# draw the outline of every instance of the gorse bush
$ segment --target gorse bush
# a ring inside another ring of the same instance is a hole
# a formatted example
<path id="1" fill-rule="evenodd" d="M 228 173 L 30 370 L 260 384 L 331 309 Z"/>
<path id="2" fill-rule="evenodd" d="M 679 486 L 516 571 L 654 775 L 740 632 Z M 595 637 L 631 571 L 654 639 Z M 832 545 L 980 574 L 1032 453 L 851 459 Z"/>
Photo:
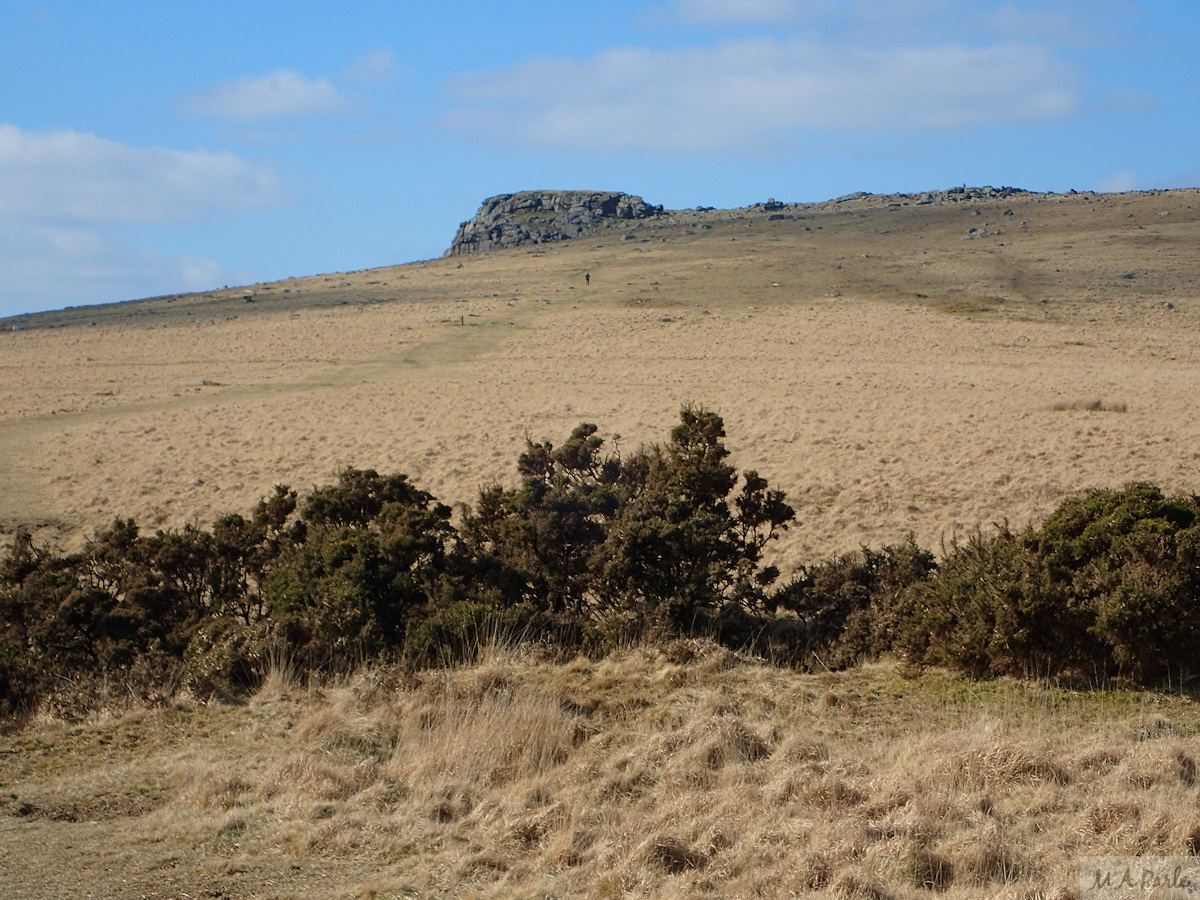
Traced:
<path id="1" fill-rule="evenodd" d="M 281 485 L 248 516 L 223 515 L 207 530 L 193 526 L 143 535 L 133 520 L 117 518 L 76 553 L 56 555 L 19 533 L 0 565 L 0 716 L 10 719 L 65 683 L 86 678 L 122 679 L 151 693 L 166 685 L 204 695 L 244 692 L 261 679 L 281 646 L 302 669 L 345 669 L 373 657 L 403 658 L 417 665 L 461 660 L 493 640 L 537 641 L 568 651 L 600 652 L 629 640 L 702 634 L 790 665 L 842 668 L 893 650 L 917 665 L 947 665 L 981 676 L 1028 675 L 1127 680 L 1142 684 L 1188 680 L 1200 656 L 1200 500 L 1164 497 L 1155 487 L 1140 484 L 1068 500 L 1038 528 L 977 535 L 949 547 L 941 564 L 912 540 L 804 566 L 780 585 L 778 569 L 763 562 L 767 548 L 795 519 L 785 496 L 754 471 L 739 473 L 729 462 L 720 415 L 687 405 L 667 442 L 625 453 L 606 447 L 594 424 L 581 424 L 561 446 L 530 441 L 517 461 L 517 487 L 487 486 L 456 528 L 449 508 L 399 474 L 352 469 L 303 498 Z"/>
<path id="2" fill-rule="evenodd" d="M 916 588 L 901 645 L 916 660 L 962 668 L 975 674 L 1070 675 L 1093 678 L 1119 677 L 1141 685 L 1191 677 L 1200 663 L 1200 501 L 1195 496 L 1168 498 L 1152 485 L 1133 484 L 1120 491 L 1100 490 L 1064 502 L 1040 527 L 1015 534 L 1006 528 L 990 538 L 978 534 L 963 544 L 954 545 L 936 576 Z"/>
<path id="3" fill-rule="evenodd" d="M 640 449 L 627 457 L 607 452 L 594 424 L 581 424 L 561 447 L 530 441 L 518 461 L 519 488 L 488 487 L 456 530 L 450 509 L 400 475 L 347 468 L 335 484 L 314 489 L 303 501 L 282 485 L 246 519 L 234 513 L 217 518 L 210 531 L 193 526 L 143 535 L 132 520 L 117 519 L 76 554 L 55 555 L 19 534 L 0 570 L 0 699 L 7 714 L 31 704 L 60 681 L 83 677 L 127 677 L 133 669 L 204 694 L 245 690 L 267 669 L 273 648 L 282 643 L 305 667 L 344 668 L 381 655 L 428 663 L 462 658 L 482 641 L 499 636 L 598 649 L 639 634 L 704 632 L 728 606 L 761 607 L 778 571 L 760 564 L 764 547 L 794 518 L 792 508 L 753 471 L 741 477 L 727 461 L 723 422 L 716 413 L 688 406 L 666 445 Z"/>
<path id="4" fill-rule="evenodd" d="M 449 522 L 451 510 L 411 484 L 404 475 L 381 476 L 373 470 L 346 469 L 337 484 L 316 490 L 306 499 L 290 532 L 293 542 L 281 551 L 266 586 L 267 603 L 292 645 L 311 650 L 333 663 L 382 654 L 401 645 L 408 622 L 424 617 L 451 584 L 456 532 Z"/>
<path id="5" fill-rule="evenodd" d="M 281 532 L 295 507 L 295 493 L 279 487 L 273 496 L 260 502 L 249 521 L 235 515 L 223 516 L 209 532 L 192 526 L 143 536 L 133 520 L 119 518 L 92 538 L 79 553 L 58 555 L 34 546 L 29 534 L 19 533 L 0 569 L 0 702 L 9 713 L 26 706 L 56 683 L 89 676 L 110 677 L 137 671 L 146 686 L 169 682 L 210 691 L 239 680 L 246 686 L 255 679 L 255 661 L 232 657 L 221 672 L 212 672 L 213 657 L 198 658 L 192 643 L 199 633 L 253 628 L 266 614 L 263 585 L 285 543 Z M 265 660 L 265 649 L 253 651 Z M 247 644 L 240 633 L 236 643 Z"/>
<path id="6" fill-rule="evenodd" d="M 837 670 L 892 650 L 910 614 L 910 587 L 927 579 L 937 568 L 933 554 L 919 547 L 911 536 L 905 542 L 875 550 L 865 546 L 857 553 L 839 556 L 811 567 L 804 567 L 770 598 L 775 608 L 789 613 L 795 618 L 789 650 L 798 659 Z"/>
<path id="7" fill-rule="evenodd" d="M 715 413 L 686 406 L 667 446 L 644 447 L 626 458 L 615 452 L 607 454 L 593 424 L 580 425 L 561 447 L 531 441 L 517 463 L 523 484 L 512 491 L 494 487 L 482 491 L 476 511 L 467 516 L 462 533 L 468 552 L 502 594 L 561 621 L 599 620 L 685 632 L 700 630 L 728 603 L 755 605 L 778 576 L 777 569 L 761 566 L 763 549 L 795 517 L 782 492 L 773 489 L 754 471 L 747 472 L 737 494 L 738 472 L 726 462 L 723 421 Z"/>

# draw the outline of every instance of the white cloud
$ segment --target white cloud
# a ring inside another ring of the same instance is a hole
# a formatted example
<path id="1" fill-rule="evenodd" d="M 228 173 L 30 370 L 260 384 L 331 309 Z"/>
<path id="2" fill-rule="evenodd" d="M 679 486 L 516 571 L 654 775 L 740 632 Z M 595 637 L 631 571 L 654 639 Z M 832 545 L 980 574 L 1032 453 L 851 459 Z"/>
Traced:
<path id="1" fill-rule="evenodd" d="M 1136 190 L 1139 182 L 1135 171 L 1123 171 L 1114 174 L 1098 182 L 1096 188 L 1099 192 L 1112 193 L 1118 193 Z"/>
<path id="2" fill-rule="evenodd" d="M 1139 14 L 1132 0 L 1041 0 L 1017 3 L 1012 0 L 667 0 L 648 9 L 645 22 L 657 26 L 696 25 L 720 29 L 742 26 L 756 26 L 787 30 L 804 29 L 831 40 L 928 43 L 996 41 L 1048 42 L 1058 46 L 1094 46 L 1120 37 L 1122 26 Z"/>
<path id="3" fill-rule="evenodd" d="M 291 69 L 281 69 L 259 78 L 244 78 L 216 85 L 204 92 L 184 99 L 181 105 L 184 110 L 194 115 L 243 121 L 259 121 L 272 119 L 331 115 L 349 111 L 355 104 L 354 99 L 344 94 L 327 78 L 310 78 Z"/>
<path id="4" fill-rule="evenodd" d="M 279 178 L 268 168 L 250 163 L 228 152 L 192 151 L 134 147 L 85 133 L 70 131 L 28 132 L 6 123 L 0 123 L 0 198 L 0 218 L 42 222 L 94 222 L 137 223 L 194 219 L 208 210 L 267 206 L 283 201 L 285 191 Z"/>
<path id="5" fill-rule="evenodd" d="M 1079 90 L 1073 69 L 1044 49 L 1016 44 L 976 47 L 959 45 L 886 47 L 838 46 L 807 39 L 763 38 L 725 42 L 714 47 L 663 51 L 644 49 L 613 49 L 583 61 L 547 58 L 530 60 L 510 68 L 458 77 L 447 87 L 456 104 L 440 120 L 445 127 L 503 141 L 599 151 L 714 151 L 782 144 L 795 132 L 828 131 L 856 134 L 951 129 L 984 124 L 1057 119 L 1072 115 L 1079 105 Z"/>
<path id="6" fill-rule="evenodd" d="M 191 256 L 165 257 L 153 249 L 117 240 L 89 229 L 48 225 L 0 224 L 0 316 L 77 305 L 124 300 L 184 291 L 198 291 L 247 280 L 212 261 Z"/>
<path id="7" fill-rule="evenodd" d="M 0 298 L 0 314 L 132 298 L 186 290 L 199 290 L 238 280 L 216 262 L 195 257 L 164 257 L 158 251 L 109 236 L 105 229 L 121 226 L 196 220 L 208 214 L 271 206 L 287 199 L 283 184 L 271 169 L 245 161 L 231 153 L 134 147 L 86 133 L 70 131 L 31 132 L 0 122 Z"/>
<path id="8" fill-rule="evenodd" d="M 342 70 L 342 76 L 348 80 L 363 84 L 376 84 L 388 82 L 394 77 L 396 68 L 394 54 L 388 49 L 378 49 L 362 56 L 351 65 Z"/>

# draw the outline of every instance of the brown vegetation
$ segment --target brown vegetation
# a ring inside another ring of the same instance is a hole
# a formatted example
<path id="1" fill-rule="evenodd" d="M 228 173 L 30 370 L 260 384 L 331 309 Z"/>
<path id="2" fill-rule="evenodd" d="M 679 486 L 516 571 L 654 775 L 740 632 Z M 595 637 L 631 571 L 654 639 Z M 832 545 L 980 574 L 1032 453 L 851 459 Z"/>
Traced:
<path id="1" fill-rule="evenodd" d="M 801 524 L 779 543 L 773 560 L 783 568 L 914 536 L 925 548 L 1005 519 L 1017 527 L 1042 519 L 1068 494 L 1140 479 L 1175 494 L 1195 489 L 1200 422 L 1191 412 L 1200 389 L 1200 257 L 1189 251 L 1200 237 L 1200 193 L 1180 192 L 1013 198 L 938 206 L 874 207 L 862 200 L 799 212 L 801 219 L 770 221 L 766 213 L 704 214 L 712 228 L 640 226 L 649 242 L 621 241 L 623 227 L 545 247 L 331 275 L 4 321 L 0 327 L 0 541 L 22 524 L 70 549 L 120 513 L 148 529 L 211 522 L 219 513 L 248 510 L 280 481 L 301 490 L 331 482 L 346 465 L 402 473 L 449 505 L 473 501 L 481 484 L 508 483 L 525 439 L 563 436 L 581 421 L 596 422 L 628 448 L 659 440 L 685 401 L 703 402 L 724 417 L 735 466 L 757 470 L 791 497 Z M 1053 406 L 1097 399 L 1129 405 L 1122 416 Z M 985 222 L 1004 233 L 962 240 Z"/>
<path id="2" fill-rule="evenodd" d="M 26 729 L 0 739 L 0 894 L 7 896 L 449 897 L 596 896 L 1078 897 L 1078 857 L 1097 854 L 1196 854 L 1200 843 L 1196 705 L 1169 693 L 1069 689 L 1010 676 L 1092 677 L 1098 635 L 1057 619 L 1046 586 L 1101 624 L 1115 674 L 1178 686 L 1179 660 L 1160 652 L 1164 622 L 1190 633 L 1196 541 L 1187 535 L 1197 471 L 1200 324 L 1197 192 L 1011 199 L 941 207 L 871 208 L 868 200 L 810 210 L 794 221 L 707 213 L 709 228 L 642 226 L 652 241 L 620 241 L 620 232 L 547 248 L 330 276 L 5 321 L 0 344 L 0 534 L 8 544 L 20 527 L 72 553 L 121 514 L 164 533 L 163 553 L 230 510 L 248 510 L 276 484 L 321 485 L 357 465 L 404 473 L 445 503 L 473 502 L 482 484 L 507 483 L 525 440 L 561 436 L 583 419 L 603 423 L 608 447 L 630 448 L 658 439 L 684 403 L 703 399 L 725 417 L 733 465 L 765 473 L 796 508 L 798 522 L 763 560 L 829 650 L 806 662 L 838 668 L 906 640 L 907 654 L 840 672 L 802 673 L 693 639 L 548 660 L 533 650 L 488 649 L 474 664 L 420 671 L 377 664 L 322 678 L 272 644 L 268 677 L 244 703 L 126 673 L 61 677 Z M 923 570 L 919 547 L 941 547 L 949 574 L 923 595 L 968 613 L 914 620 L 929 627 L 904 632 L 897 572 Z M 1155 528 L 1078 533 L 1079 512 L 1136 524 L 1132 506 L 1166 511 Z M 1140 480 L 1130 495 L 1099 492 L 1062 508 L 1064 497 Z M 957 666 L 992 678 L 979 682 L 913 664 Z M 860 544 L 901 549 L 875 568 Z M 1060 508 L 1050 531 L 1023 528 Z M 238 557 L 251 584 L 253 556 Z"/>
<path id="3" fill-rule="evenodd" d="M 301 687 L 282 668 L 246 706 L 177 704 L 108 715 L 97 709 L 85 723 L 45 720 L 30 732 L 0 740 L 5 760 L 0 886 L 7 896 L 45 897 L 87 893 L 174 896 L 420 897 L 674 896 L 1023 897 L 1073 896 L 1082 854 L 1193 854 L 1200 832 L 1194 764 L 1200 720 L 1192 702 L 1164 695 L 1117 692 L 1080 693 L 1012 681 L 971 682 L 937 672 L 906 679 L 885 663 L 838 674 L 803 675 L 767 666 L 709 643 L 693 641 L 556 664 L 496 647 L 469 666 L 416 674 L 375 666 L 344 679 Z"/>

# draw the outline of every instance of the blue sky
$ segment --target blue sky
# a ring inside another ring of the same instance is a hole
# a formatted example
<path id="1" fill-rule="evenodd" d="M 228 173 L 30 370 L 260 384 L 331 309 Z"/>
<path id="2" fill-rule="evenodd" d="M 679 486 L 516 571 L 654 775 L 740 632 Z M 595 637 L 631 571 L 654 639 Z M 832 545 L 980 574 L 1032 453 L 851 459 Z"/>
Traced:
<path id="1" fill-rule="evenodd" d="M 1200 186 L 1200 19 L 1194 1 L 1072 0 L 648 0 L 401 3 L 209 2 L 8 2 L 0 10 L 0 315 L 399 263 L 441 255 L 461 222 L 489 195 L 531 188 L 622 190 L 671 208 L 744 205 L 766 199 L 820 200 L 859 190 L 887 192 L 988 184 L 1054 191 Z"/>

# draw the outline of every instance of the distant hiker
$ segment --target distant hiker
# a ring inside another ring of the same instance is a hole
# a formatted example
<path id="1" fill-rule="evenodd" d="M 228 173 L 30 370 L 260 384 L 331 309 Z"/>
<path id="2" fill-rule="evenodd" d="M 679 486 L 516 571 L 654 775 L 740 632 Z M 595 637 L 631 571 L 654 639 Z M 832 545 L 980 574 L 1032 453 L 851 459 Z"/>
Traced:
<path id="1" fill-rule="evenodd" d="M 585 273 L 585 284 L 590 285 L 590 273 Z"/>

